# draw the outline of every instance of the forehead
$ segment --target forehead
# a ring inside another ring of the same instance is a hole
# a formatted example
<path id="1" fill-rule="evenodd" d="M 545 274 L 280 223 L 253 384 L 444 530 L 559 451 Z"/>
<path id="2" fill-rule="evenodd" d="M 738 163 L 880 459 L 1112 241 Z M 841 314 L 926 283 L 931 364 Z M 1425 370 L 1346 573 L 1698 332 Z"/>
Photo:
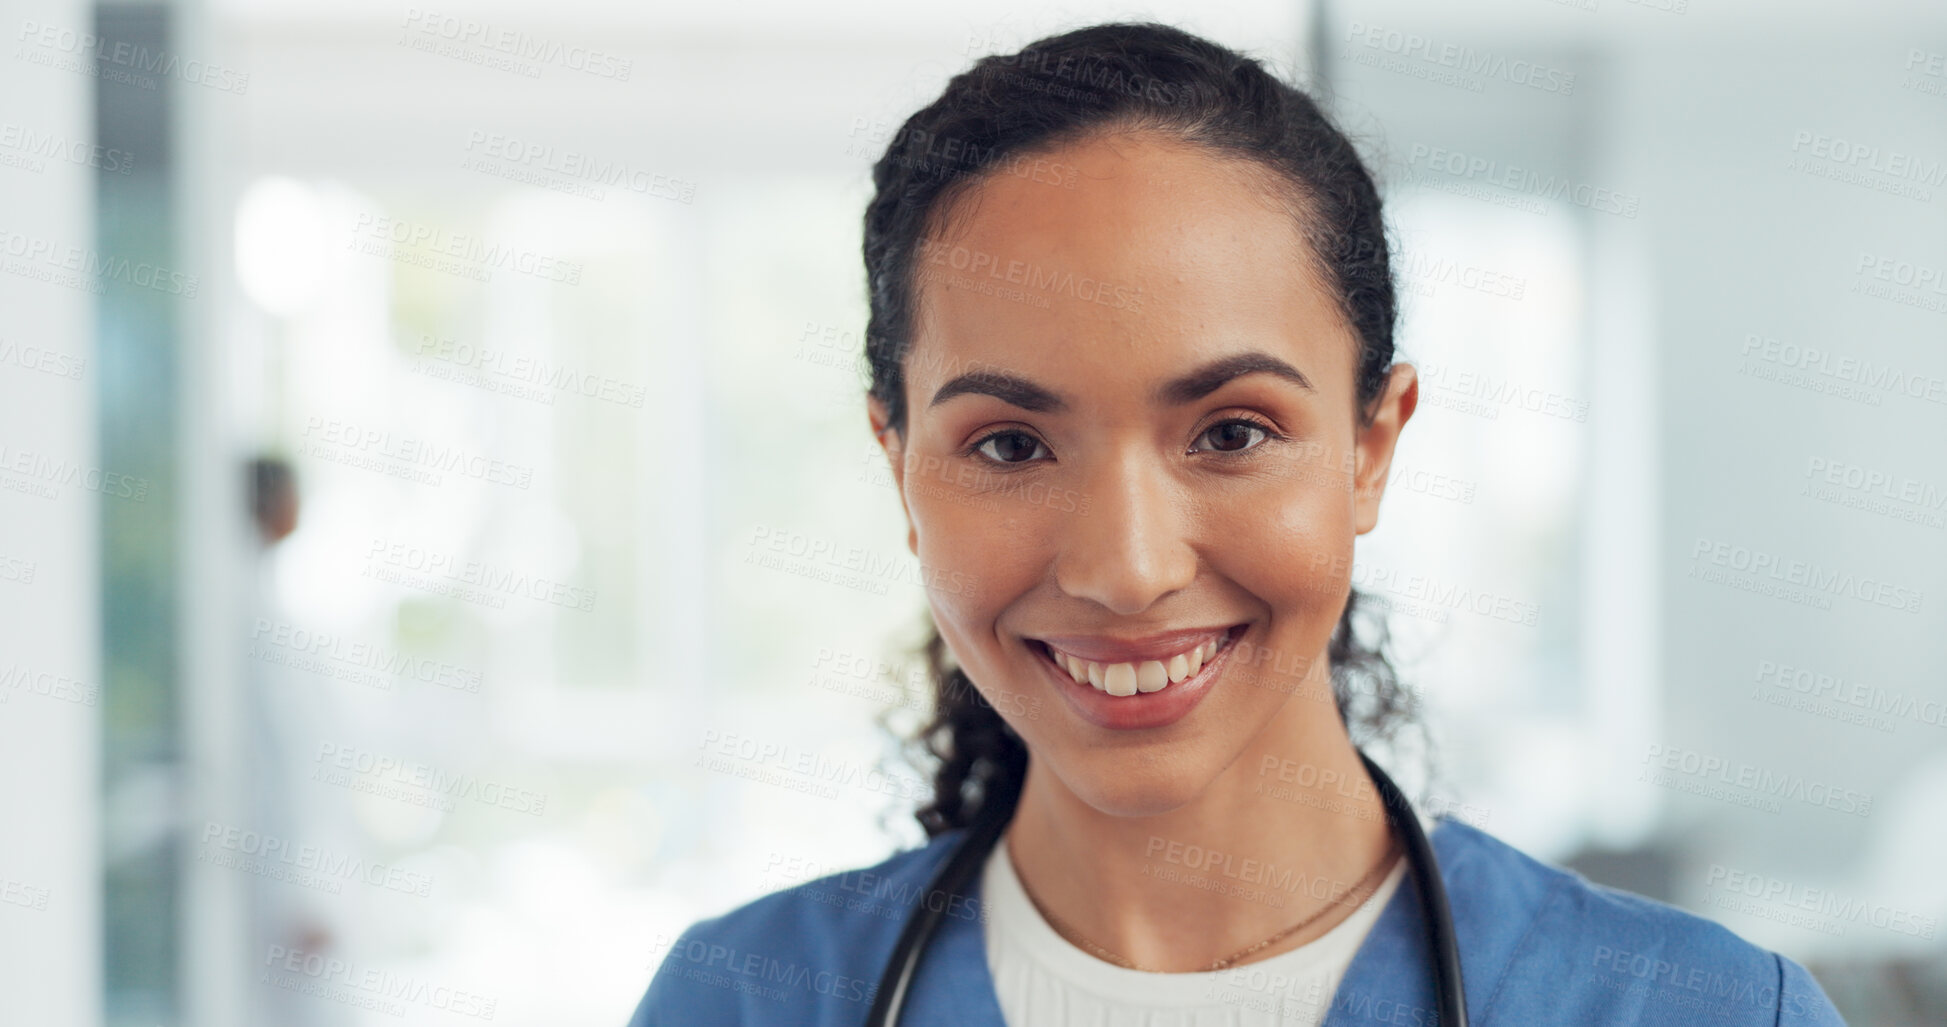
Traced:
<path id="1" fill-rule="evenodd" d="M 920 407 L 937 384 L 964 371 L 988 367 L 1047 378 L 1140 388 L 1214 355 L 1245 349 L 1266 349 L 1307 370 L 1315 382 L 1350 381 L 1352 336 L 1330 293 L 1320 287 L 1296 217 L 1264 168 L 1152 133 L 1098 136 L 1060 149 L 1058 160 L 1077 169 L 1073 186 L 996 172 L 953 199 L 916 255 L 914 337 L 905 376 Z"/>

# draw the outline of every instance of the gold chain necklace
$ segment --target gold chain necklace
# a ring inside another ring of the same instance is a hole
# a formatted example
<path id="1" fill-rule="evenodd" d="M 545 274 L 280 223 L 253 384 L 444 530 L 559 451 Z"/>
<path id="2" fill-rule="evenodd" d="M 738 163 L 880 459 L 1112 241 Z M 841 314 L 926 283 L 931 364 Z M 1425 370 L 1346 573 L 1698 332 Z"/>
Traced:
<path id="1" fill-rule="evenodd" d="M 1129 969 L 1141 970 L 1145 969 L 1081 936 L 1073 927 L 1055 917 L 1028 891 L 1025 881 L 1016 873 L 1023 891 L 1043 918 L 1066 939 L 1077 944 L 1103 959 Z M 1224 969 L 1241 959 L 1297 932 L 1315 922 L 1327 912 L 1339 904 L 1342 900 L 1328 900 L 1325 905 L 1297 924 L 1283 929 L 1269 937 L 1229 956 L 1218 960 L 1196 972 L 1210 972 Z M 1346 893 L 1348 897 L 1358 893 L 1392 866 L 1397 850 L 1396 840 L 1390 834 L 1388 847 L 1370 871 Z M 1004 852 L 1003 857 L 1012 859 Z"/>

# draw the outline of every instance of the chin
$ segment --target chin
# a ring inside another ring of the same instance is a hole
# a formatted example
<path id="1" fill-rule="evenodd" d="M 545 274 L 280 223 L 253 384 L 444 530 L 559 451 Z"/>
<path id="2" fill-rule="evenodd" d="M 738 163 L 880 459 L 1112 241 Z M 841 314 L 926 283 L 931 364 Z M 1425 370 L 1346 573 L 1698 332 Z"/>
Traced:
<path id="1" fill-rule="evenodd" d="M 1131 818 L 1163 815 L 1183 807 L 1198 797 L 1209 784 L 1210 778 L 1160 764 L 1142 768 L 1119 767 L 1115 764 L 1125 757 L 1115 754 L 1098 768 L 1087 768 L 1084 779 L 1065 781 L 1078 798 L 1103 814 Z"/>

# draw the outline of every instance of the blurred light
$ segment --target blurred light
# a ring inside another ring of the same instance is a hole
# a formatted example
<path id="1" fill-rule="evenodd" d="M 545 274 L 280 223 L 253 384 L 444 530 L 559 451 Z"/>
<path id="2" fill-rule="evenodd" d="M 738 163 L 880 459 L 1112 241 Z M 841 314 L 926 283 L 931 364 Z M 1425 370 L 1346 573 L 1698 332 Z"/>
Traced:
<path id="1" fill-rule="evenodd" d="M 317 194 L 305 184 L 284 176 L 266 176 L 249 185 L 238 204 L 235 229 L 235 256 L 238 279 L 247 295 L 263 309 L 282 318 L 303 312 L 319 296 L 324 270 L 326 221 Z"/>

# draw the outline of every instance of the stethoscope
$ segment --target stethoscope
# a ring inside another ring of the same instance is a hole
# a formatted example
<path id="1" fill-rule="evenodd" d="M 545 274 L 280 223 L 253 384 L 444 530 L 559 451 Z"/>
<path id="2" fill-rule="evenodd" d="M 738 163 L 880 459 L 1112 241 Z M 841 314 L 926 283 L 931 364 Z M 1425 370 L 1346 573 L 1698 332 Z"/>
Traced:
<path id="1" fill-rule="evenodd" d="M 1435 960 L 1435 974 L 1441 1027 L 1467 1027 L 1466 1005 L 1454 925 L 1435 854 L 1418 818 L 1397 786 L 1370 758 L 1359 752 L 1385 806 L 1391 827 L 1404 846 L 1423 908 L 1428 911 L 1425 921 Z M 886 964 L 866 1023 L 868 1027 L 887 1027 L 896 1023 L 913 976 L 949 902 L 921 902 L 912 917 L 907 921 Z M 924 896 L 963 895 L 968 884 L 992 850 L 1014 812 L 1018 794 L 990 794 L 955 851 L 933 877 Z"/>

